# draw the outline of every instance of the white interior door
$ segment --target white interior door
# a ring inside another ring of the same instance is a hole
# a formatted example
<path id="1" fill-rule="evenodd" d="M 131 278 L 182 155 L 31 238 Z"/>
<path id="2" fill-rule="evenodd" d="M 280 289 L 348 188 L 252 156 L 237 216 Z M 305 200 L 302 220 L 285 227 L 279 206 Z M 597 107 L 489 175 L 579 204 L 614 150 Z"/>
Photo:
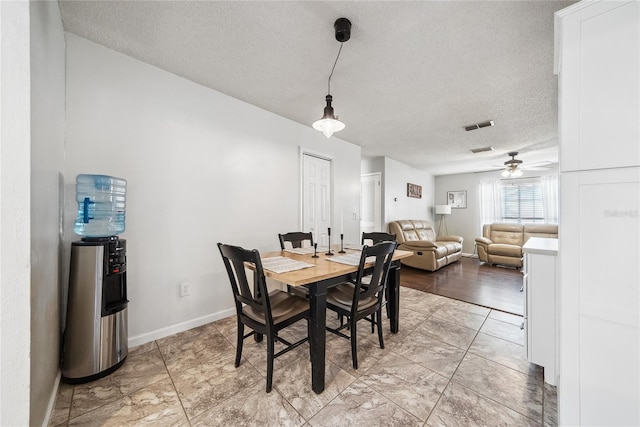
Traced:
<path id="1" fill-rule="evenodd" d="M 361 211 L 360 232 L 377 232 L 382 231 L 381 216 L 381 174 L 379 173 L 365 174 L 361 175 Z"/>
<path id="2" fill-rule="evenodd" d="M 302 197 L 303 203 L 302 213 L 303 221 L 303 231 L 307 232 L 312 231 L 314 238 L 314 242 L 321 246 L 327 246 L 328 242 L 328 229 L 331 223 L 331 206 L 332 202 L 331 191 L 332 186 L 331 165 L 331 161 L 323 158 L 304 153 L 303 156 L 303 193 Z M 336 234 L 332 229 L 332 241 L 337 242 Z"/>

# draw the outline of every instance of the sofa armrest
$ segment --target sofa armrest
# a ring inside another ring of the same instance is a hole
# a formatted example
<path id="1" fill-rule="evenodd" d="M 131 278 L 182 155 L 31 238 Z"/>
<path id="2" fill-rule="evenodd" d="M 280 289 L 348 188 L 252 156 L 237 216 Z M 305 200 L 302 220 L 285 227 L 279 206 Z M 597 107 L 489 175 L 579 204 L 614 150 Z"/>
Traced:
<path id="1" fill-rule="evenodd" d="M 451 241 L 461 243 L 463 243 L 463 238 L 459 236 L 440 236 L 439 238 L 438 236 L 438 241 Z"/>
<path id="2" fill-rule="evenodd" d="M 397 249 L 404 250 L 414 251 L 425 250 L 432 250 L 437 248 L 437 244 L 434 242 L 426 240 L 415 240 L 411 241 L 407 241 L 399 245 Z"/>
<path id="3" fill-rule="evenodd" d="M 476 243 L 485 244 L 483 245 L 488 245 L 493 243 L 490 239 L 483 237 L 478 237 L 475 239 Z"/>

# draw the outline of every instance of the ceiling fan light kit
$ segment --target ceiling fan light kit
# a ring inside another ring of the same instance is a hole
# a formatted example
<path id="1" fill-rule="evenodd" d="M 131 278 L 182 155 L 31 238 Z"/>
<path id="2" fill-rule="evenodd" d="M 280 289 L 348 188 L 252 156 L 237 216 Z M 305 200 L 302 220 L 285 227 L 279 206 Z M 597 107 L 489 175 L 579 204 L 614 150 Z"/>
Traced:
<path id="1" fill-rule="evenodd" d="M 501 175 L 505 178 L 513 178 L 522 177 L 523 173 L 521 166 L 523 162 L 519 159 L 515 159 L 515 156 L 518 155 L 518 152 L 509 152 L 508 154 L 512 158 L 509 160 L 504 162 L 505 169 L 502 171 Z"/>
<path id="2" fill-rule="evenodd" d="M 333 99 L 330 93 L 330 83 L 332 75 L 339 58 L 342 48 L 342 44 L 350 39 L 351 29 L 351 22 L 346 18 L 339 18 L 334 22 L 335 37 L 337 41 L 341 43 L 339 51 L 328 79 L 328 93 L 325 99 L 326 103 L 322 117 L 313 123 L 313 128 L 322 132 L 329 139 L 334 133 L 345 128 L 345 124 L 338 119 L 331 104 Z"/>

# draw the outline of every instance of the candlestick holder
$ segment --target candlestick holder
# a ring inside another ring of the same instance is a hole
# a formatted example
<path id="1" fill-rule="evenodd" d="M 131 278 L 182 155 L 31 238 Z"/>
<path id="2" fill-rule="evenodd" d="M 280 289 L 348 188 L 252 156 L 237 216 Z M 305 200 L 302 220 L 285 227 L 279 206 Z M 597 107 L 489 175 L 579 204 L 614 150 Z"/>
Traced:
<path id="1" fill-rule="evenodd" d="M 343 244 L 344 240 L 344 236 L 341 232 L 340 236 L 341 244 L 341 248 L 339 252 L 339 253 L 343 254 L 347 252 L 345 250 L 344 252 Z"/>
<path id="2" fill-rule="evenodd" d="M 317 254 L 317 243 L 314 243 L 314 255 L 312 255 L 312 258 L 319 258 L 319 256 Z"/>
<path id="3" fill-rule="evenodd" d="M 324 255 L 330 256 L 334 255 L 332 251 L 331 250 L 331 229 L 329 226 L 328 231 L 328 252 Z"/>

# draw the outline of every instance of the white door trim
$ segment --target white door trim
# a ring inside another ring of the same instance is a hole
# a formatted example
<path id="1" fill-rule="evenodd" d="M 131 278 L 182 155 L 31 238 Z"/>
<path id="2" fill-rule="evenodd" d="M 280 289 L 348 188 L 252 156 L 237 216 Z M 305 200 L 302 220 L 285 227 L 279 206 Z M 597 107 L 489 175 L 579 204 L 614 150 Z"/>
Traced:
<path id="1" fill-rule="evenodd" d="M 333 223 L 334 194 L 334 156 L 323 153 L 300 146 L 299 149 L 299 210 L 298 214 L 299 218 L 299 229 L 302 230 L 304 222 L 304 214 L 303 210 L 304 202 L 304 184 L 303 186 L 304 178 L 304 156 L 307 155 L 330 161 L 330 179 L 331 183 L 330 188 L 330 201 L 331 205 L 330 222 Z"/>

